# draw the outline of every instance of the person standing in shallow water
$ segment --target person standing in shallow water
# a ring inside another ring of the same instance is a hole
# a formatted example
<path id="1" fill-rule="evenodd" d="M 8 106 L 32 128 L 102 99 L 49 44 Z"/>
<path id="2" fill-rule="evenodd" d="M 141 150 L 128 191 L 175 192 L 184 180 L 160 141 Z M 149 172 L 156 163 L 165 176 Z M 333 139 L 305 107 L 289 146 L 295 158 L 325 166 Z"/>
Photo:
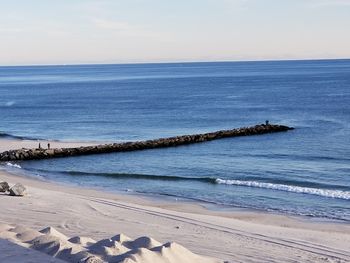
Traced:
<path id="1" fill-rule="evenodd" d="M 50 143 L 47 144 L 48 149 L 50 149 Z"/>

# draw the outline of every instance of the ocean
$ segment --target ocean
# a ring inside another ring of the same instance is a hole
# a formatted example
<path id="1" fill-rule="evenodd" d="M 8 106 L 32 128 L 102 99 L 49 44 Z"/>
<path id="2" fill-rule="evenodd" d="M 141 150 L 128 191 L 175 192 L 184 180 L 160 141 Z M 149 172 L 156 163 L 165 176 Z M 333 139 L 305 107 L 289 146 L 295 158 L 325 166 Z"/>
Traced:
<path id="1" fill-rule="evenodd" d="M 20 140 L 28 138 L 36 140 L 47 139 L 66 141 L 91 141 L 110 142 L 133 141 L 235 128 L 263 123 L 268 120 L 272 123 L 296 127 L 293 131 L 258 136 L 231 138 L 180 147 L 34 161 L 1 164 L 2 169 L 47 180 L 100 189 L 105 191 L 141 194 L 157 198 L 167 197 L 200 202 L 219 209 L 243 208 L 316 218 L 350 221 L 350 60 L 315 60 L 311 61 L 281 61 L 147 64 L 49 66 L 0 67 L 0 137 Z"/>

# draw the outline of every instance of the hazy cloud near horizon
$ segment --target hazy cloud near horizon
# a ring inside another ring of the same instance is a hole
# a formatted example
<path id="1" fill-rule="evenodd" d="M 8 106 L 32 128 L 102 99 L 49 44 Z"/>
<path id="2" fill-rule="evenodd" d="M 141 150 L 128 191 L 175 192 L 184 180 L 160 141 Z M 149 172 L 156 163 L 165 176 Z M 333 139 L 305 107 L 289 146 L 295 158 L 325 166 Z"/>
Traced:
<path id="1" fill-rule="evenodd" d="M 187 61 L 237 60 L 323 58 L 350 58 L 350 37 L 348 33 L 350 26 L 350 0 L 288 0 L 284 1 L 270 0 L 188 0 L 184 1 L 156 0 L 134 0 L 124 1 L 102 0 L 50 1 L 0 0 L 1 7 L 0 12 L 0 65 L 31 64 L 107 63 L 142 62 Z"/>

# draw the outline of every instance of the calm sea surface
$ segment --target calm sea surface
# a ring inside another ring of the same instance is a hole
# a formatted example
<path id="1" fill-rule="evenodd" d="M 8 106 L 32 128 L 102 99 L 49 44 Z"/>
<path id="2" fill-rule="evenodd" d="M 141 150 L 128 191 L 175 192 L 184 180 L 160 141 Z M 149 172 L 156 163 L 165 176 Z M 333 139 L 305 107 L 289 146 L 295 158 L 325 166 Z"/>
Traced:
<path id="1" fill-rule="evenodd" d="M 20 67 L 0 67 L 0 137 L 66 140 L 77 141 L 130 141 L 213 131 L 257 124 L 265 121 L 292 126 L 297 129 L 286 133 L 226 139 L 199 144 L 174 148 L 25 162 L 15 164 L 3 163 L 2 168 L 51 180 L 114 191 L 127 191 L 155 195 L 179 197 L 235 207 L 242 207 L 350 221 L 350 60 L 313 61 L 250 62 L 116 65 L 52 66 Z"/>

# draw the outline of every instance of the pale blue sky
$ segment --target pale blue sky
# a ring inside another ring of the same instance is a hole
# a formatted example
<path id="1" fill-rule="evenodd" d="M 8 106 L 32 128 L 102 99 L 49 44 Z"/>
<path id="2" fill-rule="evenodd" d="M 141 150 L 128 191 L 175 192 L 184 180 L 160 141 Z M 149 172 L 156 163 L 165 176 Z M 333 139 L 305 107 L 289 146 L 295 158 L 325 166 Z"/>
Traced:
<path id="1" fill-rule="evenodd" d="M 136 0 L 0 0 L 0 65 L 37 64 L 113 63 L 136 62 L 199 61 L 234 60 L 295 59 L 336 58 L 350 58 L 350 0 Z"/>

